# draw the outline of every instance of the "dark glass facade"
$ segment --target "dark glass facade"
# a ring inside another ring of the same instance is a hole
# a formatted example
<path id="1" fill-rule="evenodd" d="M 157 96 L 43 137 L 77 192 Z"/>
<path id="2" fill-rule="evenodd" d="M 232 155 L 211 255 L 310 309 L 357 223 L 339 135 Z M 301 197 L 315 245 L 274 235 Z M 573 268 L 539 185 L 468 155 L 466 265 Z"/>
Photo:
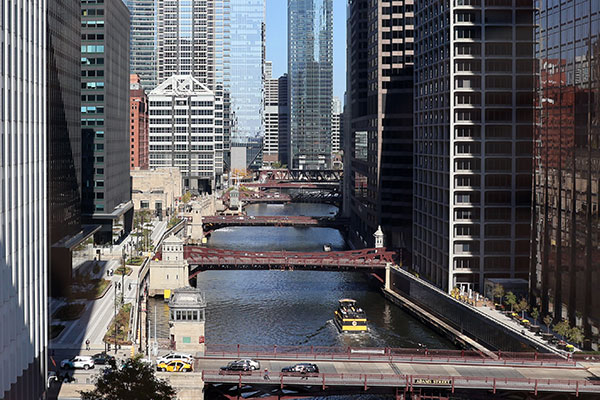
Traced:
<path id="1" fill-rule="evenodd" d="M 50 276 L 51 295 L 63 295 L 71 280 L 71 244 L 81 230 L 81 156 L 80 103 L 80 25 L 79 0 L 55 0 L 47 2 L 47 66 L 47 124 L 48 140 L 47 144 L 48 176 L 48 217 Z"/>
<path id="2" fill-rule="evenodd" d="M 385 247 L 402 250 L 406 259 L 410 253 L 412 237 L 412 201 L 413 163 L 412 152 L 413 130 L 413 97 L 414 9 L 413 1 L 378 1 L 356 0 L 348 2 L 347 39 L 348 37 L 347 98 L 349 153 L 344 155 L 349 165 L 347 171 L 349 177 L 345 191 L 349 193 L 349 211 L 352 222 L 351 239 L 360 246 L 374 246 L 373 234 L 380 224 L 385 235 Z"/>
<path id="3" fill-rule="evenodd" d="M 80 37 L 79 0 L 55 0 L 48 2 L 47 18 L 47 70 L 48 100 L 47 104 L 48 128 L 48 204 L 50 244 L 54 244 L 63 238 L 77 233 L 81 228 L 81 143 L 80 120 L 80 70 L 79 66 L 80 52 Z"/>
<path id="4" fill-rule="evenodd" d="M 131 209 L 129 162 L 131 150 L 129 128 L 129 12 L 121 0 L 81 0 L 81 105 L 82 161 L 82 210 L 84 217 L 90 222 L 103 224 L 103 228 L 96 238 L 101 241 L 110 241 L 112 233 L 112 223 Z M 126 221 L 125 230 L 130 230 Z"/>
<path id="5" fill-rule="evenodd" d="M 592 333 L 597 335 L 600 324 L 600 295 L 593 293 L 600 285 L 599 260 L 600 254 L 600 220 L 598 210 L 600 178 L 600 2 L 596 0 L 538 0 L 537 5 L 537 56 L 539 64 L 535 155 L 534 159 L 535 179 L 534 247 L 531 267 L 532 293 L 540 303 L 543 314 L 550 313 L 558 320 L 568 318 L 572 324 L 582 324 L 588 337 Z"/>

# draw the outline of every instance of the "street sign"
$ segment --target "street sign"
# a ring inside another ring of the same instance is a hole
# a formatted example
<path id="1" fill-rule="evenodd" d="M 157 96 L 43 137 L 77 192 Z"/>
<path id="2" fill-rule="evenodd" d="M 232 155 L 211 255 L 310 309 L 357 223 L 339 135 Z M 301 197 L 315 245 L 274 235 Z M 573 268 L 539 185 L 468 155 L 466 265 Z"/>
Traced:
<path id="1" fill-rule="evenodd" d="M 452 381 L 449 379 L 440 379 L 420 378 L 415 378 L 414 380 L 414 384 L 421 385 L 448 385 L 448 386 L 452 384 Z"/>

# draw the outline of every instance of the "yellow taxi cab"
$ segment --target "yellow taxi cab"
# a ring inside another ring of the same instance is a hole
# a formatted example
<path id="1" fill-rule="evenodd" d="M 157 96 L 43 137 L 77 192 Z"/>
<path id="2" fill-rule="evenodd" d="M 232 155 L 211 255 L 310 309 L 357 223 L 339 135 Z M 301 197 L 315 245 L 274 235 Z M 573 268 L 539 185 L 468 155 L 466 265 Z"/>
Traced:
<path id="1" fill-rule="evenodd" d="M 192 365 L 184 361 L 180 360 L 170 360 L 170 361 L 157 364 L 157 370 L 164 372 L 191 372 L 193 369 Z"/>

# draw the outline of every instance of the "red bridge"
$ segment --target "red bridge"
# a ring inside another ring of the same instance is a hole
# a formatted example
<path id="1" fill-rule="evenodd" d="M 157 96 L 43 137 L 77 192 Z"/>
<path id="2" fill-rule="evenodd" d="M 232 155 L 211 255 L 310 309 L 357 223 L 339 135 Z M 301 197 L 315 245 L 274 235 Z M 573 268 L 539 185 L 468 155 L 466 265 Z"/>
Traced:
<path id="1" fill-rule="evenodd" d="M 257 252 L 238 251 L 208 248 L 196 246 L 184 246 L 184 256 L 190 265 L 190 279 L 195 277 L 199 272 L 207 270 L 268 270 L 272 269 L 289 270 L 307 270 L 338 271 L 342 270 L 353 271 L 371 271 L 384 269 L 388 263 L 393 263 L 395 253 L 384 248 L 325 252 L 299 252 L 279 251 Z"/>
<path id="2" fill-rule="evenodd" d="M 347 219 L 322 217 L 296 216 L 207 216 L 202 218 L 204 231 L 210 231 L 229 226 L 272 226 L 281 227 L 285 226 L 302 227 L 327 227 L 342 228 L 347 226 L 349 222 Z"/>

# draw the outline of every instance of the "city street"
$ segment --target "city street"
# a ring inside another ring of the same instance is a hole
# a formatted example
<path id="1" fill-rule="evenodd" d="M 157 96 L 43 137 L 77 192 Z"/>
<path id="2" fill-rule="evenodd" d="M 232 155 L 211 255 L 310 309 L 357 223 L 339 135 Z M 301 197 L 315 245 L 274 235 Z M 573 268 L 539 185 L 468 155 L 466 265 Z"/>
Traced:
<path id="1" fill-rule="evenodd" d="M 105 346 L 103 340 L 103 338 L 114 315 L 115 305 L 115 288 L 119 283 L 124 282 L 125 295 L 124 295 L 126 303 L 134 300 L 137 282 L 137 267 L 133 267 L 132 275 L 123 277 L 115 274 L 110 278 L 111 282 L 110 288 L 102 298 L 95 300 L 86 302 L 86 309 L 79 319 L 72 321 L 59 321 L 66 326 L 58 338 L 50 342 L 50 349 L 85 349 L 85 341 L 89 339 L 91 348 L 95 350 L 104 350 Z M 118 260 L 109 260 L 104 270 L 114 270 L 120 266 Z M 53 312 L 65 302 L 53 299 L 51 308 Z M 117 295 L 121 296 L 121 291 L 117 289 Z M 106 271 L 104 275 L 106 278 Z"/>

